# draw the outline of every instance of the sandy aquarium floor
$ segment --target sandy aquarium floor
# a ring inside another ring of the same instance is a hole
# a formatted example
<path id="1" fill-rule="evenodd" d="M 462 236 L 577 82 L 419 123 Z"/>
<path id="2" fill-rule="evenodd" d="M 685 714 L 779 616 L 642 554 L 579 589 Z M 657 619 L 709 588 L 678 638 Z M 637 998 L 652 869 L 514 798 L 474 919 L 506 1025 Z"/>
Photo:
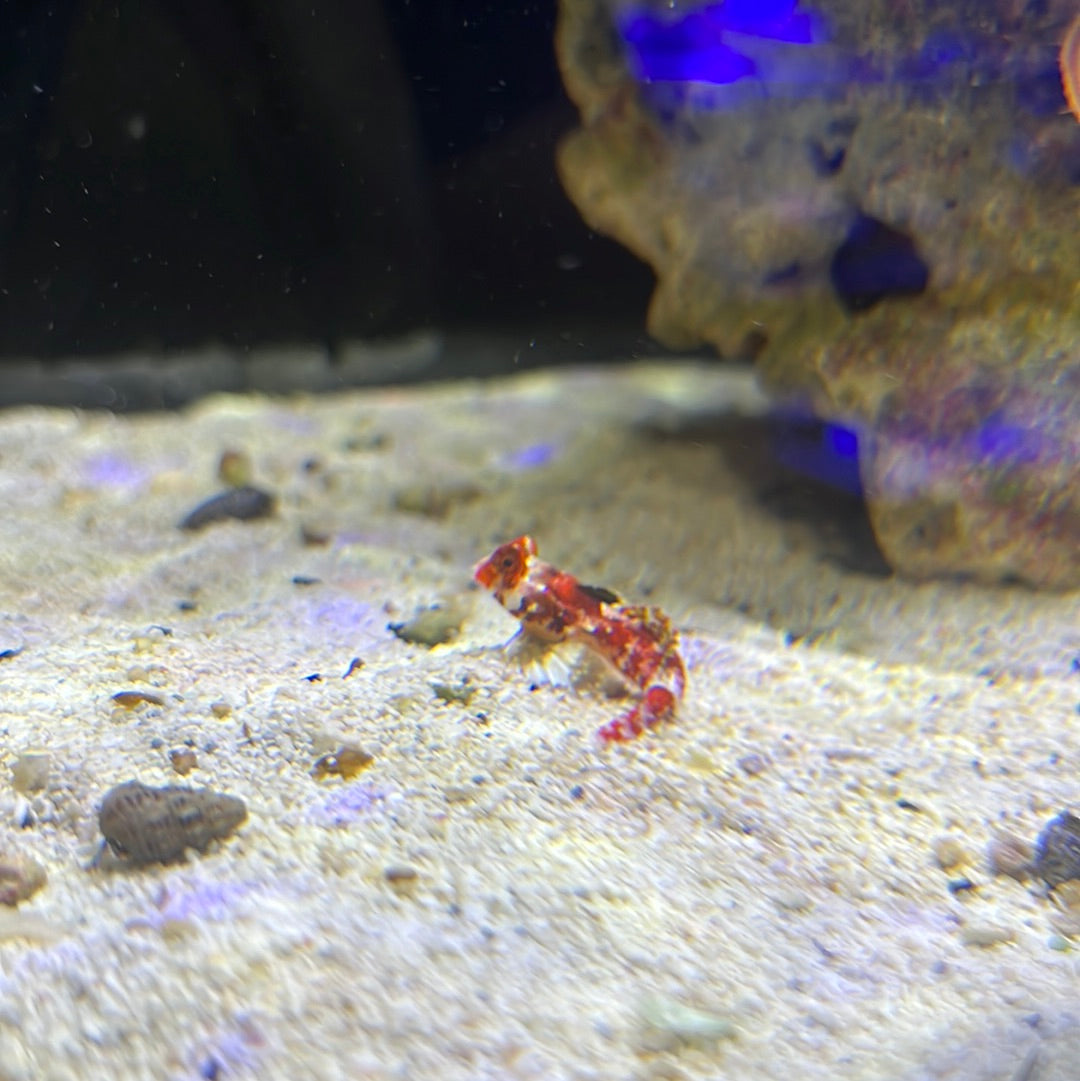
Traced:
<path id="1" fill-rule="evenodd" d="M 1079 598 L 894 580 L 882 571 L 851 503 L 807 491 L 764 463 L 761 450 L 777 437 L 745 372 L 671 364 L 311 398 L 215 397 L 181 414 L 126 417 L 24 407 L 0 415 L 0 874 L 45 870 L 48 882 L 17 907 L 0 906 L 0 1080 L 92 1079 L 629 1079 L 1070 1081 L 1080 1061 L 1080 957 L 1065 914 L 1034 884 L 991 872 L 986 851 L 1001 835 L 1031 841 L 1050 818 L 1080 800 Z M 680 628 L 690 683 L 677 722 L 632 744 L 599 749 L 592 733 L 624 707 L 597 688 L 537 679 L 503 649 L 516 624 L 470 581 L 470 567 L 499 542 L 529 531 L 546 559 L 628 598 L 661 605 Z M 124 781 L 209 788 L 245 800 L 249 818 L 231 837 L 166 866 L 101 855 L 97 808 L 108 789 Z M 278 507 L 272 518 L 180 531 L 178 520 L 221 487 L 217 464 L 226 450 L 245 454 Z M 318 775 L 317 760 L 348 744 L 373 757 L 356 776 Z M 450 640 L 433 646 L 402 639 L 388 627 L 425 615 Z"/>

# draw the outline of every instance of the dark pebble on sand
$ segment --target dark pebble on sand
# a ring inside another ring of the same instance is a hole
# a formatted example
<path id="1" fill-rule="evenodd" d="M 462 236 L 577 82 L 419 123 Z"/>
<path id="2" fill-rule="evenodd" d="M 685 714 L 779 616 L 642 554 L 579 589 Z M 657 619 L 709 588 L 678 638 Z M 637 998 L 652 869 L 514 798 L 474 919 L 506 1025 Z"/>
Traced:
<path id="1" fill-rule="evenodd" d="M 1067 811 L 1063 811 L 1045 826 L 1036 841 L 1033 869 L 1036 876 L 1044 881 L 1050 889 L 1072 879 L 1080 879 L 1080 818 Z"/>
<path id="2" fill-rule="evenodd" d="M 154 788 L 137 781 L 129 781 L 111 788 L 103 799 L 99 814 L 99 825 L 102 833 L 114 851 L 134 863 L 165 862 L 180 858 L 188 847 L 203 852 L 212 841 L 226 837 L 245 821 L 248 812 L 242 800 L 210 790 L 170 786 Z"/>
<path id="3" fill-rule="evenodd" d="M 274 496 L 250 485 L 226 490 L 198 505 L 179 523 L 179 528 L 188 531 L 199 530 L 212 523 L 232 519 L 245 521 L 260 519 L 272 515 L 275 504 Z"/>

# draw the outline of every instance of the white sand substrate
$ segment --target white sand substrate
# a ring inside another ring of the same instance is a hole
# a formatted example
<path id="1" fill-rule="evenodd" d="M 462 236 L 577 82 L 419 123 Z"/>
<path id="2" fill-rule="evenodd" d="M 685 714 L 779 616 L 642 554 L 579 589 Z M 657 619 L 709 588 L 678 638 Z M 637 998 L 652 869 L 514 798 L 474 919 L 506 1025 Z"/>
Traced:
<path id="1" fill-rule="evenodd" d="M 317 397 L 214 397 L 180 414 L 125 417 L 23 407 L 0 415 L 0 851 L 0 860 L 37 860 L 49 881 L 18 908 L 0 908 L 0 1081 L 188 1078 L 613 1081 L 708 1079 L 1067 1081 L 1080 1075 L 1080 954 L 1039 886 L 990 873 L 986 847 L 1001 831 L 1032 841 L 1049 818 L 1080 800 L 1079 598 L 948 583 L 915 584 L 846 568 L 819 541 L 820 523 L 773 513 L 722 436 L 728 422 L 763 409 L 747 373 L 674 363 Z M 532 681 L 502 648 L 516 624 L 470 582 L 470 567 L 499 542 L 529 531 L 545 557 L 588 581 L 663 607 L 681 629 L 690 685 L 677 722 L 628 745 L 599 749 L 592 733 L 626 705 L 594 689 Z M 168 867 L 100 860 L 97 808 L 109 787 L 127 780 L 208 787 L 245 799 L 250 818 L 232 838 Z M 221 486 L 215 469 L 226 449 L 249 455 L 257 482 L 279 497 L 274 518 L 179 531 L 178 519 Z M 387 627 L 437 603 L 458 635 L 434 649 L 400 640 Z M 311 776 L 317 757 L 351 743 L 375 757 L 353 780 Z M 10 767 L 33 749 L 47 751 L 50 778 L 42 791 L 16 792 Z M 199 768 L 179 778 L 168 752 L 192 748 Z M 142 691 L 162 700 L 123 709 L 113 694 Z"/>

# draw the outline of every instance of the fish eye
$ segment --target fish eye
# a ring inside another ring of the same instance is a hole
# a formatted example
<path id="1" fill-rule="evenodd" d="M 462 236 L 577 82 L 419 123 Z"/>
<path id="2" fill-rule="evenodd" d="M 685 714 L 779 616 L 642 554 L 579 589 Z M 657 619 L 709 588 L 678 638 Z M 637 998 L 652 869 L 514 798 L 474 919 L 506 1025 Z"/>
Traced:
<path id="1" fill-rule="evenodd" d="M 504 556 L 500 562 L 500 565 L 503 570 L 512 570 L 516 564 L 516 560 L 514 556 L 508 553 Z"/>

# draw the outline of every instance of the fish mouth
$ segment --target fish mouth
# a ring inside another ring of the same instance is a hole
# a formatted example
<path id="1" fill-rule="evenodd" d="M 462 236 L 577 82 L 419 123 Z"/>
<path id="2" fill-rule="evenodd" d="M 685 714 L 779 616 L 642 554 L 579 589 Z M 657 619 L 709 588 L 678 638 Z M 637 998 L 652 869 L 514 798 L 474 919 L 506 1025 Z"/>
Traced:
<path id="1" fill-rule="evenodd" d="M 474 567 L 472 573 L 472 578 L 486 589 L 491 589 L 495 583 L 496 575 L 496 568 L 492 565 L 490 560 L 484 560 L 477 563 Z"/>

